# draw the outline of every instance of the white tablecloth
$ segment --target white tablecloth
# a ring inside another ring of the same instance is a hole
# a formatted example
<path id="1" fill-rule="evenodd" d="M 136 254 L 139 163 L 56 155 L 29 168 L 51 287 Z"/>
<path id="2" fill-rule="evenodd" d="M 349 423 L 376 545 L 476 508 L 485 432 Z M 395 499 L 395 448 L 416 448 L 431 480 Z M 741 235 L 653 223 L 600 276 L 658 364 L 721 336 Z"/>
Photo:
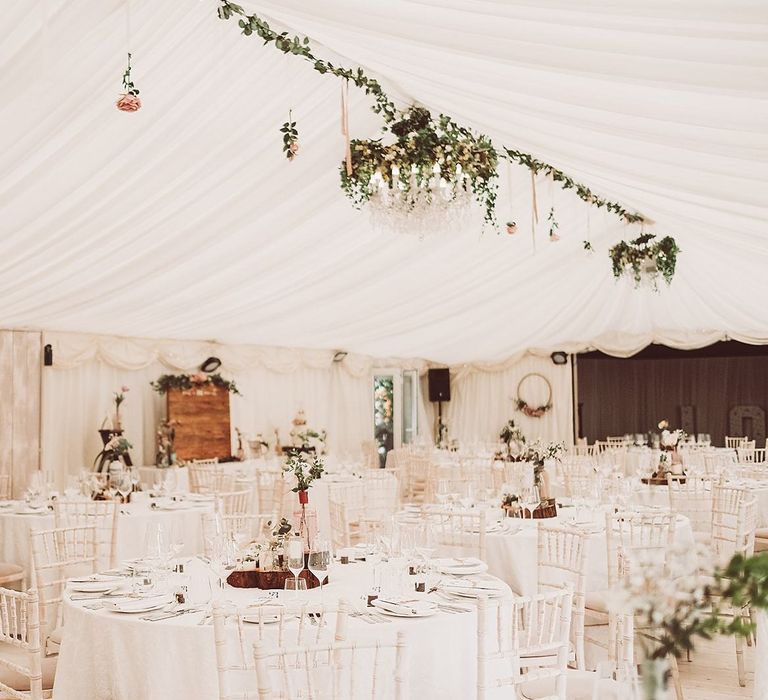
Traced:
<path id="1" fill-rule="evenodd" d="M 522 595 L 534 595 L 537 591 L 538 582 L 537 569 L 537 523 L 556 524 L 562 520 L 559 516 L 552 519 L 533 521 L 529 520 L 521 521 L 521 530 L 512 534 L 489 533 L 486 538 L 487 558 L 490 573 L 504 581 L 515 591 Z M 591 592 L 604 590 L 608 588 L 607 553 L 607 544 L 605 530 L 588 535 L 585 554 L 587 561 L 587 570 L 586 591 Z M 680 516 L 676 524 L 675 543 L 683 548 L 695 545 L 689 519 Z M 604 511 L 595 511 L 596 522 L 604 521 Z"/>
<path id="2" fill-rule="evenodd" d="M 203 552 L 202 521 L 202 513 L 213 509 L 211 504 L 192 506 L 188 509 L 168 511 L 150 509 L 148 503 L 121 505 L 117 520 L 116 559 L 119 561 L 142 556 L 147 525 L 152 522 L 159 522 L 164 524 L 169 535 L 172 536 L 174 527 L 184 529 L 184 555 L 189 556 Z M 39 530 L 55 528 L 55 520 L 52 511 L 46 511 L 42 514 L 24 515 L 7 512 L 3 508 L 0 512 L 0 560 L 22 566 L 29 570 L 30 559 L 29 544 L 29 532 L 34 529 Z"/>
<path id="3" fill-rule="evenodd" d="M 158 622 L 141 621 L 137 616 L 84 609 L 81 604 L 66 600 L 63 640 L 57 670 L 54 694 L 57 700 L 167 700 L 172 697 L 187 700 L 212 700 L 219 696 L 212 626 L 199 626 L 200 613 Z M 476 614 L 475 610 L 460 614 L 439 613 L 432 617 L 417 619 L 393 619 L 391 623 L 371 625 L 357 618 L 350 618 L 347 631 L 350 638 L 393 639 L 399 629 L 407 633 L 409 697 L 425 700 L 464 700 L 475 696 L 476 672 Z M 366 563 L 334 565 L 329 573 L 330 581 L 323 589 L 326 602 L 345 597 L 354 605 L 367 591 L 372 579 L 372 570 Z M 227 589 L 226 596 L 242 607 L 260 592 L 244 589 Z M 199 562 L 191 562 L 188 570 L 202 576 Z M 320 599 L 316 588 L 306 594 L 309 598 Z M 255 679 L 250 687 L 251 697 L 256 697 Z M 245 646 L 250 650 L 253 639 L 249 636 Z M 248 625 L 246 634 L 251 635 L 256 631 Z M 230 630 L 235 644 L 236 627 Z M 473 601 L 467 601 L 466 607 L 474 608 Z"/>

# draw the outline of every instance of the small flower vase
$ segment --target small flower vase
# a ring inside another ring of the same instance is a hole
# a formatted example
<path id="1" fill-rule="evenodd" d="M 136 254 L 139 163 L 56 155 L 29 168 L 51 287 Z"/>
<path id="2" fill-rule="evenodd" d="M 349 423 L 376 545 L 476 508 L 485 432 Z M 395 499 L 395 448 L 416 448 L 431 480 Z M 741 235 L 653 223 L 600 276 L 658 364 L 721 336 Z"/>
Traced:
<path id="1" fill-rule="evenodd" d="M 538 485 L 539 491 L 539 496 L 541 501 L 543 501 L 550 498 L 550 483 L 548 471 L 544 470 L 540 474 L 539 478 L 540 480 Z"/>
<path id="2" fill-rule="evenodd" d="M 259 569 L 263 571 L 270 571 L 274 569 L 274 554 L 272 550 L 263 550 L 259 556 Z"/>
<path id="3" fill-rule="evenodd" d="M 317 514 L 315 510 L 308 508 L 305 503 L 301 503 L 299 508 L 296 509 L 293 514 L 293 530 L 299 534 L 305 544 L 305 551 L 308 552 L 311 548 L 311 542 L 317 532 Z"/>
<path id="4" fill-rule="evenodd" d="M 111 420 L 112 426 L 112 431 L 121 431 L 122 429 L 121 423 L 121 419 L 119 411 L 116 411 L 113 415 Z"/>
<path id="5" fill-rule="evenodd" d="M 668 659 L 645 659 L 641 665 L 641 679 L 642 696 L 643 700 L 669 700 L 671 696 L 668 686 L 668 682 L 670 675 Z"/>

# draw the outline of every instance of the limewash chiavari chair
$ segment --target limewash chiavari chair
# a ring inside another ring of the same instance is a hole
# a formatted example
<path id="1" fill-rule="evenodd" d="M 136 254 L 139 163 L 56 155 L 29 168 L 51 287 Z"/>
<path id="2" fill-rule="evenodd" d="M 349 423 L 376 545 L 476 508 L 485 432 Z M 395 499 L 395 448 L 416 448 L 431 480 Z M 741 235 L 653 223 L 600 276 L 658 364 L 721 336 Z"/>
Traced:
<path id="1" fill-rule="evenodd" d="M 78 501 L 58 499 L 54 502 L 55 528 L 95 526 L 96 531 L 97 568 L 105 570 L 116 566 L 118 506 L 115 501 Z"/>
<path id="2" fill-rule="evenodd" d="M 444 550 L 444 556 L 453 556 L 459 550 L 483 561 L 486 559 L 487 512 L 481 509 L 477 511 L 455 510 L 436 510 L 430 509 L 422 512 L 421 518 L 431 525 L 438 551 Z"/>
<path id="3" fill-rule="evenodd" d="M 240 609 L 217 602 L 213 605 L 213 625 L 219 689 L 219 700 L 246 700 L 253 697 L 252 687 L 256 684 L 256 668 L 252 651 L 252 643 L 268 640 L 271 646 L 282 647 L 288 645 L 301 646 L 343 641 L 346 636 L 348 614 L 350 608 L 347 600 L 341 599 L 336 606 L 305 601 L 299 606 L 285 606 L 276 602 Z"/>
<path id="4" fill-rule="evenodd" d="M 0 588 L 0 697 L 22 700 L 40 700 L 51 697 L 57 657 L 43 658 L 39 617 L 39 599 L 36 591 L 22 592 Z"/>
<path id="5" fill-rule="evenodd" d="M 91 575 L 97 572 L 97 535 L 95 526 L 90 526 L 55 528 L 48 530 L 35 530 L 30 533 L 30 548 L 36 588 L 39 596 L 40 621 L 46 653 L 57 653 L 61 638 L 61 629 L 63 622 L 63 595 L 67 579 L 77 575 Z"/>
<path id="6" fill-rule="evenodd" d="M 270 470 L 260 470 L 256 472 L 256 505 L 259 512 L 267 513 L 274 512 L 279 514 L 282 512 L 283 500 L 285 495 L 286 483 L 282 471 Z"/>
<path id="7" fill-rule="evenodd" d="M 339 501 L 333 499 L 329 499 L 329 514 L 332 544 L 334 549 L 347 548 L 351 546 L 351 534 L 346 505 Z"/>
<path id="8" fill-rule="evenodd" d="M 406 700 L 406 670 L 407 650 L 404 631 L 397 631 L 396 641 L 380 641 L 357 640 L 276 648 L 263 642 L 258 642 L 253 646 L 259 700 Z"/>
<path id="9" fill-rule="evenodd" d="M 715 563 L 724 564 L 737 554 L 748 557 L 755 552 L 755 538 L 757 519 L 757 500 L 746 490 L 728 488 L 717 485 L 715 489 L 715 495 L 713 503 L 713 521 L 712 540 Z M 746 681 L 743 653 L 744 640 L 739 634 L 735 636 L 738 683 L 741 687 L 745 687 Z M 730 606 L 720 613 L 731 617 L 752 618 L 752 613 L 748 605 L 740 609 L 736 609 Z M 747 642 L 751 645 L 751 638 L 747 637 Z M 709 576 L 703 578 L 708 581 Z"/>
<path id="10" fill-rule="evenodd" d="M 217 511 L 223 515 L 245 515 L 251 510 L 252 496 L 252 490 L 246 489 L 244 490 L 225 492 L 217 492 L 215 495 L 215 506 Z"/>
<path id="11" fill-rule="evenodd" d="M 565 582 L 573 593 L 571 634 L 574 643 L 577 668 L 584 671 L 584 628 L 587 562 L 585 555 L 586 535 L 578 531 L 558 526 L 548 526 L 541 524 L 538 529 L 537 551 L 538 555 L 538 587 L 540 592 L 561 589 Z"/>
<path id="12" fill-rule="evenodd" d="M 586 633 L 589 628 L 608 626 L 609 635 L 608 644 L 609 651 L 617 642 L 613 637 L 612 613 L 608 610 L 608 598 L 610 590 L 619 584 L 621 580 L 630 575 L 631 567 L 651 563 L 662 566 L 667 562 L 669 552 L 673 549 L 675 517 L 673 513 L 621 511 L 606 513 L 606 528 L 608 579 L 608 591 L 587 592 L 585 608 L 585 642 L 601 647 L 607 646 L 600 640 Z M 673 656 L 669 663 L 678 700 L 682 700 L 682 690 L 677 663 Z"/>
<path id="13" fill-rule="evenodd" d="M 670 509 L 673 513 L 682 515 L 688 518 L 696 541 L 703 544 L 711 542 L 713 514 L 713 495 L 714 481 L 707 478 L 697 478 L 689 476 L 684 482 L 676 479 L 669 480 L 667 485 Z"/>
<path id="14" fill-rule="evenodd" d="M 190 490 L 193 493 L 210 494 L 222 491 L 232 491 L 234 486 L 235 479 L 235 475 L 225 471 L 224 467 L 215 460 L 202 460 L 193 462 L 187 466 L 189 478 Z"/>
<path id="15" fill-rule="evenodd" d="M 405 461 L 405 472 L 403 475 L 403 496 L 406 501 L 413 502 L 428 502 L 428 496 L 430 475 L 433 469 L 431 460 L 429 456 L 410 454 Z"/>
<path id="16" fill-rule="evenodd" d="M 548 699 L 566 700 L 566 680 L 572 607 L 572 592 L 566 588 L 558 591 L 550 591 L 533 596 L 502 599 L 490 599 L 485 596 L 478 597 L 477 628 L 477 700 L 485 700 L 489 692 L 499 688 L 512 686 L 513 697 L 528 697 L 526 686 L 545 682 L 555 686 L 546 693 Z M 504 676 L 490 677 L 499 660 L 505 661 Z M 489 635 L 489 620 L 495 621 L 494 628 Z"/>
<path id="17" fill-rule="evenodd" d="M 760 464 L 765 462 L 766 458 L 766 452 L 765 448 L 758 448 L 754 447 L 754 441 L 751 441 L 753 447 L 741 447 L 737 448 L 737 459 L 739 463 L 755 463 Z"/>
<path id="18" fill-rule="evenodd" d="M 380 466 L 380 462 L 378 448 L 378 443 L 374 440 L 366 440 L 361 442 L 362 463 L 365 469 L 378 469 Z"/>
<path id="19" fill-rule="evenodd" d="M 725 436 L 725 446 L 726 448 L 735 450 L 736 449 L 743 446 L 749 440 L 748 436 L 737 437 L 733 436 Z"/>
<path id="20" fill-rule="evenodd" d="M 11 479 L 9 474 L 0 474 L 0 500 L 9 500 L 11 497 Z"/>
<path id="21" fill-rule="evenodd" d="M 573 445 L 568 448 L 568 458 L 581 457 L 593 457 L 595 453 L 595 445 L 590 445 L 586 444 L 579 444 Z"/>

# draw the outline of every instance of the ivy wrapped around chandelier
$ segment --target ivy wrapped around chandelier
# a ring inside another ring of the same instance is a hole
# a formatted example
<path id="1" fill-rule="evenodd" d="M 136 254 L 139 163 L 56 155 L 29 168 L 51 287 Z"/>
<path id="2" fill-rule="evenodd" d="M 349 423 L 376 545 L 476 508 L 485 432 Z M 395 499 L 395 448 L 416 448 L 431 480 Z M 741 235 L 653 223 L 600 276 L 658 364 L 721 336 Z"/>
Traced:
<path id="1" fill-rule="evenodd" d="M 613 275 L 617 279 L 624 275 L 631 276 L 636 288 L 646 284 L 655 291 L 658 291 L 658 278 L 662 277 L 668 286 L 671 282 L 675 273 L 677 255 L 680 251 L 675 239 L 670 236 L 657 240 L 655 234 L 645 233 L 632 241 L 621 241 L 609 250 L 612 266 Z"/>
<path id="2" fill-rule="evenodd" d="M 457 126 L 453 121 L 443 115 L 436 119 L 423 107 L 415 106 L 399 114 L 386 128 L 396 139 L 387 145 L 383 140 L 352 140 L 350 144 L 351 162 L 342 162 L 340 169 L 342 190 L 357 208 L 368 207 L 375 223 L 404 232 L 416 232 L 420 235 L 453 227 L 468 213 L 473 200 L 483 208 L 485 223 L 496 226 L 495 205 L 497 190 L 497 176 L 498 154 L 488 138 Z"/>

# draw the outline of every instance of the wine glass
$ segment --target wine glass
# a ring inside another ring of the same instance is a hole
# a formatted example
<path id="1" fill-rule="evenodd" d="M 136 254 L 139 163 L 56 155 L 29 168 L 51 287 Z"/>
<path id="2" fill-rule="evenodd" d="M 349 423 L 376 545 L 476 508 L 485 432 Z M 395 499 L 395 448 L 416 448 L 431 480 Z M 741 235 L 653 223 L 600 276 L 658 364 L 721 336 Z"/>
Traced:
<path id="1" fill-rule="evenodd" d="M 540 497 L 538 487 L 535 485 L 527 485 L 520 490 L 520 499 L 521 507 L 529 510 L 530 515 L 530 519 L 533 519 L 533 511 L 540 502 Z"/>
<path id="2" fill-rule="evenodd" d="M 156 563 L 159 566 L 166 564 L 170 556 L 170 547 L 168 535 L 164 525 L 158 522 L 150 522 L 147 526 L 145 537 L 144 556 L 145 560 Z"/>
<path id="3" fill-rule="evenodd" d="M 112 480 L 115 489 L 120 496 L 123 502 L 127 504 L 127 496 L 132 492 L 133 484 L 131 470 L 126 468 L 114 476 Z"/>
<path id="4" fill-rule="evenodd" d="M 329 566 L 330 560 L 330 542 L 319 536 L 313 540 L 310 550 L 307 569 L 318 579 L 320 586 L 320 594 L 322 599 L 323 586 L 323 582 Z"/>
<path id="5" fill-rule="evenodd" d="M 436 495 L 435 493 L 438 503 L 443 504 L 447 502 L 448 496 L 448 484 L 446 480 L 440 479 L 437 484 Z"/>
<path id="6" fill-rule="evenodd" d="M 287 567 L 293 574 L 296 582 L 293 589 L 298 594 L 299 589 L 298 580 L 299 575 L 304 568 L 304 543 L 302 538 L 299 534 L 295 534 L 288 539 L 286 551 Z"/>

